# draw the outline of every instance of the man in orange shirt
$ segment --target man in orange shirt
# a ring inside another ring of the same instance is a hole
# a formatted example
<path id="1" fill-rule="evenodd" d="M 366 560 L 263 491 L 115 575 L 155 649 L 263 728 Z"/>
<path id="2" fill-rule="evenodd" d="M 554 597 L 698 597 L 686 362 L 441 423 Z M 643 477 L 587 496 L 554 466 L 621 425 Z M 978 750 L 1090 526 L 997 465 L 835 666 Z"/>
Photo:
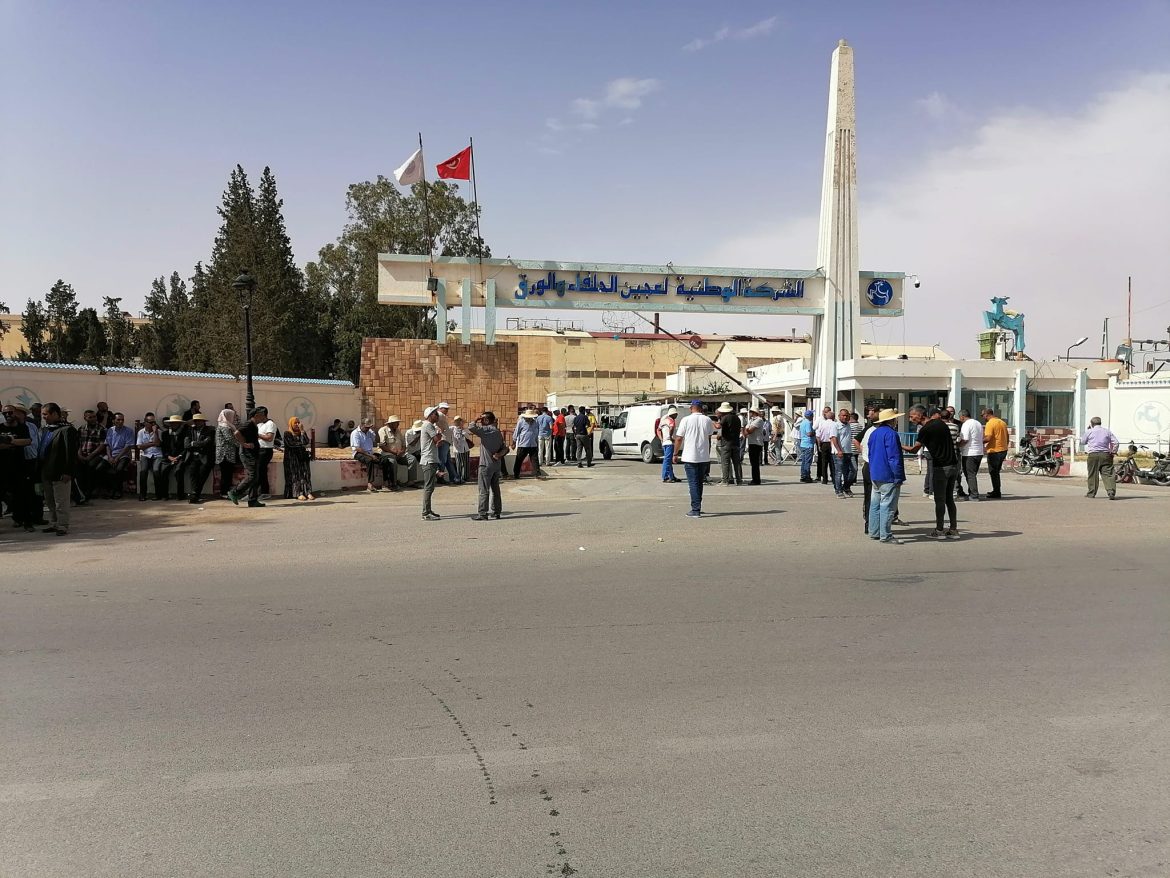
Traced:
<path id="1" fill-rule="evenodd" d="M 998 499 L 1002 497 L 1000 479 L 1001 470 L 1008 451 L 1009 443 L 1008 427 L 995 410 L 988 408 L 982 411 L 984 423 L 984 443 L 992 489 L 985 497 L 989 499 Z"/>

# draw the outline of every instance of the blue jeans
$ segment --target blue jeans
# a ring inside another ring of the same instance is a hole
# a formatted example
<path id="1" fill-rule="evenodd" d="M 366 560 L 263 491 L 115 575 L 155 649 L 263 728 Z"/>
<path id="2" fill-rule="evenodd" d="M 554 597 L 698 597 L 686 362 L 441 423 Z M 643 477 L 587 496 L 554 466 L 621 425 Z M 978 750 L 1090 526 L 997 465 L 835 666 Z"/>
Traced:
<path id="1" fill-rule="evenodd" d="M 900 483 L 886 482 L 872 482 L 872 494 L 869 513 L 869 536 L 873 539 L 887 540 L 892 538 L 892 532 L 891 527 L 895 511 L 897 507 L 900 490 Z"/>
<path id="2" fill-rule="evenodd" d="M 673 461 L 674 447 L 672 443 L 668 443 L 663 446 L 662 480 L 675 479 L 675 474 L 673 468 Z"/>
<path id="3" fill-rule="evenodd" d="M 690 496 L 691 512 L 701 512 L 703 489 L 703 479 L 707 464 L 684 462 Z"/>
<path id="4" fill-rule="evenodd" d="M 811 479 L 811 469 L 814 450 L 814 446 L 802 446 L 799 448 L 801 472 L 801 479 Z"/>
<path id="5" fill-rule="evenodd" d="M 846 454 L 834 457 L 833 475 L 835 491 L 839 494 L 851 489 L 855 479 L 854 463 L 852 454 Z"/>
<path id="6" fill-rule="evenodd" d="M 439 465 L 441 469 L 445 470 L 449 478 L 451 484 L 461 484 L 462 481 L 459 476 L 455 462 L 451 455 L 451 447 L 449 443 L 443 443 L 438 446 Z"/>

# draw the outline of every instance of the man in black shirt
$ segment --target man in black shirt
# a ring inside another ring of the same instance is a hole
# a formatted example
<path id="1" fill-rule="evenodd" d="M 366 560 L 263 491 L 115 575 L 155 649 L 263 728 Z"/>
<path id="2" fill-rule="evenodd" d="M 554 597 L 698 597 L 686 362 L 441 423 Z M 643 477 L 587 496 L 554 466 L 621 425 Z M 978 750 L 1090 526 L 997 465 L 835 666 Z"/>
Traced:
<path id="1" fill-rule="evenodd" d="M 254 508 L 266 506 L 258 500 L 259 488 L 258 466 L 259 458 L 259 425 L 268 419 L 268 411 L 264 406 L 255 408 L 250 417 L 235 431 L 235 438 L 241 449 L 241 456 L 246 472 L 245 480 L 228 493 L 228 497 L 237 506 L 241 495 L 246 488 L 248 494 L 248 506 Z"/>
<path id="2" fill-rule="evenodd" d="M 919 426 L 917 444 L 904 450 L 914 454 L 924 446 L 931 457 L 933 465 L 933 479 L 932 486 L 935 505 L 936 527 L 929 536 L 936 539 L 958 539 L 957 510 L 954 496 L 958 478 L 958 458 L 955 443 L 950 430 L 937 408 L 926 409 L 922 404 L 911 407 L 909 414 L 911 422 Z M 944 531 L 944 513 L 949 518 L 950 528 Z"/>
<path id="3" fill-rule="evenodd" d="M 734 407 L 726 401 L 716 410 L 720 414 L 718 452 L 722 473 L 722 484 L 742 485 L 742 466 L 739 450 L 743 425 L 741 419 L 735 414 Z"/>
<path id="4" fill-rule="evenodd" d="M 578 467 L 593 467 L 593 438 L 590 427 L 589 413 L 587 407 L 582 406 L 579 412 L 573 420 L 572 431 L 574 436 Z"/>

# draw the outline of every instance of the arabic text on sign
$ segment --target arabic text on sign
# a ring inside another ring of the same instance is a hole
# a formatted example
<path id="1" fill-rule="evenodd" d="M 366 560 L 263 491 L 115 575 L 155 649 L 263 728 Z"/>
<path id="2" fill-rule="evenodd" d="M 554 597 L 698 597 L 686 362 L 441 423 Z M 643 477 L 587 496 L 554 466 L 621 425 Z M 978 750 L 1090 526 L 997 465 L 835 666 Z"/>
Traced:
<path id="1" fill-rule="evenodd" d="M 533 296 L 543 297 L 549 291 L 562 298 L 567 292 L 595 294 L 611 294 L 616 292 L 624 299 L 673 294 L 692 301 L 697 297 L 717 297 L 727 302 L 734 298 L 760 298 L 775 301 L 786 298 L 804 298 L 804 281 L 788 279 L 776 286 L 769 283 L 752 284 L 750 279 L 735 279 L 727 286 L 711 282 L 708 276 L 689 286 L 679 279 L 676 283 L 668 276 L 661 282 L 652 283 L 648 281 L 635 285 L 621 282 L 618 274 L 599 277 L 596 273 L 576 273 L 571 281 L 557 278 L 556 272 L 548 272 L 545 277 L 530 282 L 526 274 L 522 274 L 514 294 L 514 299 L 523 300 Z"/>

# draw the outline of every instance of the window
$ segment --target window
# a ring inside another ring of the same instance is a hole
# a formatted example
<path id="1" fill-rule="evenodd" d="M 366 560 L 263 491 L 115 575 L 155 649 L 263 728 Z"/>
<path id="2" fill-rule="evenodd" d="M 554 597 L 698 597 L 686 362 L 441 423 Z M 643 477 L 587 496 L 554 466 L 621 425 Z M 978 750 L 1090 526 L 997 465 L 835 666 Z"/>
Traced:
<path id="1" fill-rule="evenodd" d="M 614 429 L 622 429 L 626 427 L 628 413 L 624 411 L 611 420 L 611 427 Z"/>
<path id="2" fill-rule="evenodd" d="M 919 404 L 924 406 L 928 409 L 934 407 L 945 406 L 948 394 L 946 391 L 913 391 L 908 394 L 908 405 L 912 407 Z"/>
<path id="3" fill-rule="evenodd" d="M 1073 394 L 1069 392 L 1040 392 L 1027 394 L 1026 415 L 1026 427 L 1049 427 L 1072 428 L 1072 402 Z"/>
<path id="4" fill-rule="evenodd" d="M 995 409 L 1010 428 L 1014 428 L 1014 391 L 981 391 L 963 390 L 961 409 L 965 409 L 970 412 L 971 416 L 978 419 L 984 407 Z"/>

